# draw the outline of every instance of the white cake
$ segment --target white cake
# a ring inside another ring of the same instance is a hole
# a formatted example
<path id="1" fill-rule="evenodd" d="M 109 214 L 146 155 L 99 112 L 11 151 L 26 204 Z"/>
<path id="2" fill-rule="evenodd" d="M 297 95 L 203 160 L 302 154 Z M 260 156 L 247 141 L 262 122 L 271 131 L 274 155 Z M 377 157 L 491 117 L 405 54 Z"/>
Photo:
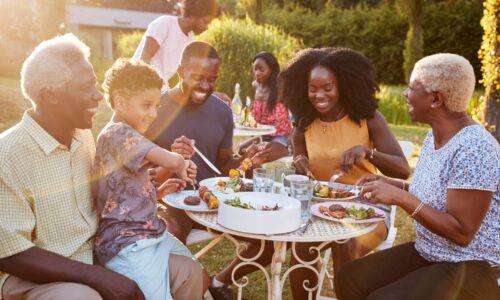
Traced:
<path id="1" fill-rule="evenodd" d="M 277 234 L 291 232 L 297 230 L 301 224 L 301 208 L 300 203 L 297 199 L 278 194 L 254 192 L 244 192 L 224 195 L 220 194 L 218 196 L 220 201 L 218 212 L 218 223 L 226 228 L 242 232 L 260 234 Z M 246 209 L 225 204 L 224 201 L 228 199 L 234 199 L 239 198 L 242 203 L 247 203 L 257 209 Z M 281 208 L 277 210 L 261 210 L 263 206 L 272 207 L 277 205 Z"/>

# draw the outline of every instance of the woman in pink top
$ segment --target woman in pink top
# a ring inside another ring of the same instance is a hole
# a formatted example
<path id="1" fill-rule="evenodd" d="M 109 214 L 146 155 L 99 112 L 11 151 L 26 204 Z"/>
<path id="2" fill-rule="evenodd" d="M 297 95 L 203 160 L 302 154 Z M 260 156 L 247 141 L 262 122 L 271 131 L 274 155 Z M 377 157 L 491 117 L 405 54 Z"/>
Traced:
<path id="1" fill-rule="evenodd" d="M 274 55 L 268 52 L 261 52 L 253 58 L 253 71 L 255 79 L 252 83 L 255 93 L 255 97 L 251 107 L 252 116 L 258 124 L 271 125 L 276 126 L 276 133 L 262 137 L 262 141 L 271 143 L 272 149 L 268 161 L 272 161 L 285 156 L 289 155 L 289 141 L 288 137 L 291 132 L 291 124 L 288 111 L 283 102 L 279 100 L 278 93 L 277 78 L 280 70 L 278 61 Z M 259 142 L 261 137 L 256 137 L 242 142 L 239 146 L 239 152 L 245 152 L 248 147 Z"/>

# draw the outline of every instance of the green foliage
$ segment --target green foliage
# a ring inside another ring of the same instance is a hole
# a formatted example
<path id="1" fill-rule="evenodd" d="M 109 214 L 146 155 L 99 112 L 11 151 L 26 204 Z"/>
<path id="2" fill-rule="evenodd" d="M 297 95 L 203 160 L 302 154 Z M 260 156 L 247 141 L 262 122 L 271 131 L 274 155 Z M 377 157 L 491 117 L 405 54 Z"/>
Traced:
<path id="1" fill-rule="evenodd" d="M 479 22 L 482 16 L 482 0 L 455 0 L 436 3 L 432 5 L 426 5 L 426 9 L 424 19 L 424 56 L 437 53 L 453 53 L 461 55 L 467 58 L 473 66 L 477 78 L 481 78 L 480 63 L 477 53 L 480 47 L 482 32 Z"/>
<path id="2" fill-rule="evenodd" d="M 105 71 L 111 66 L 112 62 L 96 55 L 92 55 L 92 53 L 98 53 L 97 49 L 100 46 L 99 43 L 94 36 L 88 33 L 84 32 L 79 32 L 78 36 L 91 50 L 91 55 L 90 60 L 97 78 L 99 84 L 103 82 Z"/>
<path id="3" fill-rule="evenodd" d="M 404 43 L 408 29 L 407 17 L 397 6 L 386 4 L 392 1 L 382 1 L 376 6 L 358 5 L 348 9 L 341 9 L 330 0 L 319 14 L 300 5 L 269 6 L 264 12 L 264 22 L 275 25 L 293 36 L 301 39 L 306 47 L 328 47 L 343 46 L 355 49 L 365 54 L 376 66 L 380 82 L 387 84 L 401 84 L 405 82 L 403 67 L 403 55 Z M 481 15 L 481 0 L 454 0 L 452 1 L 427 1 L 423 8 L 423 33 L 424 55 L 440 52 L 450 52 L 459 54 L 467 58 L 473 64 L 478 79 L 480 66 L 476 55 L 482 31 L 479 22 Z M 287 3 L 297 1 L 282 1 Z"/>
<path id="4" fill-rule="evenodd" d="M 219 70 L 219 77 L 216 89 L 233 96 L 235 83 L 239 82 L 241 86 L 241 96 L 243 100 L 247 96 L 252 97 L 251 83 L 253 79 L 251 71 L 251 66 L 252 58 L 259 52 L 264 51 L 268 51 L 274 54 L 282 65 L 296 53 L 301 47 L 301 43 L 296 39 L 284 33 L 275 27 L 267 25 L 265 26 L 257 25 L 249 18 L 242 20 L 233 19 L 228 17 L 222 17 L 213 21 L 206 32 L 199 36 L 198 39 L 208 42 L 216 48 L 221 58 L 221 67 Z"/>
<path id="5" fill-rule="evenodd" d="M 0 37 L 0 45 L 7 48 L 7 45 L 2 45 L 4 41 L 16 40 L 17 42 L 33 44 L 36 40 L 35 33 L 35 26 L 32 14 L 32 11 L 29 5 L 30 0 L 11 0 L 7 1 L 0 1 L 0 11 L 2 12 L 2 16 L 0 19 Z"/>
<path id="6" fill-rule="evenodd" d="M 133 31 L 135 32 L 125 34 L 121 34 L 118 39 L 117 48 L 117 54 L 119 57 L 123 57 L 128 58 L 132 57 L 139 44 L 141 39 L 142 39 L 143 33 L 139 31 Z"/>
<path id="7" fill-rule="evenodd" d="M 413 124 L 408 113 L 407 104 L 405 98 L 402 94 L 404 87 L 402 86 L 386 86 L 382 85 L 380 88 L 380 92 L 376 95 L 379 100 L 379 107 L 378 109 L 386 119 L 388 123 L 392 124 L 401 125 L 408 125 Z"/>
<path id="8" fill-rule="evenodd" d="M 483 74 L 483 78 L 482 82 L 486 90 L 484 100 L 487 101 L 485 114 L 486 120 L 486 126 L 489 131 L 493 133 L 497 140 L 500 141 L 500 65 L 500 3 L 496 0 L 486 0 L 484 3 L 484 15 L 480 22 L 484 30 L 484 34 L 479 53 L 479 56 L 482 61 L 482 65 L 481 69 Z"/>
<path id="9" fill-rule="evenodd" d="M 0 11 L 2 15 L 0 19 L 0 45 L 0 76 L 7 76 L 18 77 L 23 62 L 26 58 L 36 42 L 35 26 L 28 0 L 10 0 L 6 1 L 0 0 Z"/>
<path id="10" fill-rule="evenodd" d="M 39 41 L 49 39 L 65 31 L 64 25 L 65 19 L 65 10 L 66 0 L 34 0 L 34 5 L 35 9 L 33 10 L 36 24 L 37 37 Z"/>
<path id="11" fill-rule="evenodd" d="M 397 86 L 391 86 L 381 85 L 380 91 L 377 95 L 377 99 L 379 99 L 379 110 L 385 117 L 388 123 L 396 125 L 416 125 L 411 119 L 408 113 L 406 100 L 402 93 L 406 87 L 401 85 Z M 484 109 L 485 104 L 482 98 L 484 91 L 480 89 L 474 92 L 467 111 L 470 116 L 479 123 L 484 123 L 484 118 L 482 113 Z M 422 124 L 417 124 L 420 126 L 426 126 Z"/>
<path id="12" fill-rule="evenodd" d="M 331 4 L 325 6 L 324 10 L 319 14 L 298 5 L 281 8 L 276 6 L 266 9 L 264 16 L 266 21 L 281 28 L 292 35 L 301 39 L 307 47 L 348 47 L 360 51 L 373 62 L 378 72 L 379 80 L 385 83 L 404 83 L 404 77 L 402 69 L 403 56 L 402 49 L 408 26 L 405 18 L 394 6 L 386 5 L 381 5 L 374 7 L 359 5 L 351 9 L 343 9 Z"/>
<path id="13" fill-rule="evenodd" d="M 481 89 L 474 92 L 468 108 L 467 113 L 477 122 L 484 125 L 485 124 L 484 111 L 486 102 L 484 100 L 484 90 Z"/>

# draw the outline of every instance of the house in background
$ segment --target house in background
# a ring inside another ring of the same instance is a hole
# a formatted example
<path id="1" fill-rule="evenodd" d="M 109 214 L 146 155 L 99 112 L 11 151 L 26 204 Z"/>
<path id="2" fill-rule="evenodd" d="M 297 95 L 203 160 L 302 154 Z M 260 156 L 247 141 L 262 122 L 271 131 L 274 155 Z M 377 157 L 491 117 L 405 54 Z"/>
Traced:
<path id="1" fill-rule="evenodd" d="M 97 45 L 97 49 L 94 49 L 94 54 L 107 60 L 113 60 L 113 50 L 120 34 L 136 30 L 145 31 L 150 22 L 160 16 L 164 15 L 165 13 L 152 12 L 126 9 L 112 8 L 100 6 L 87 6 L 75 4 L 66 4 L 66 24 L 67 30 L 77 35 L 86 34 L 93 37 Z"/>

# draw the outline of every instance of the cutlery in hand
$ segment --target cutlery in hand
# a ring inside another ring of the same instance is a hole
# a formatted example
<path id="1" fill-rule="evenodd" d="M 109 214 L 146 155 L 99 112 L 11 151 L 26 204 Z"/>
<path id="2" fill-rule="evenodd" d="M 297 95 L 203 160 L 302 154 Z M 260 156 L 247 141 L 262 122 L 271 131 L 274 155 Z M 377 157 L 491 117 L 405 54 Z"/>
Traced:
<path id="1" fill-rule="evenodd" d="M 330 180 L 329 178 L 329 183 L 333 183 L 339 178 L 345 174 L 345 173 L 341 171 L 331 176 Z"/>
<path id="2" fill-rule="evenodd" d="M 221 175 L 221 173 L 217 168 L 217 167 L 210 162 L 194 145 L 193 148 L 195 151 L 200 157 L 213 171 L 219 175 Z"/>

